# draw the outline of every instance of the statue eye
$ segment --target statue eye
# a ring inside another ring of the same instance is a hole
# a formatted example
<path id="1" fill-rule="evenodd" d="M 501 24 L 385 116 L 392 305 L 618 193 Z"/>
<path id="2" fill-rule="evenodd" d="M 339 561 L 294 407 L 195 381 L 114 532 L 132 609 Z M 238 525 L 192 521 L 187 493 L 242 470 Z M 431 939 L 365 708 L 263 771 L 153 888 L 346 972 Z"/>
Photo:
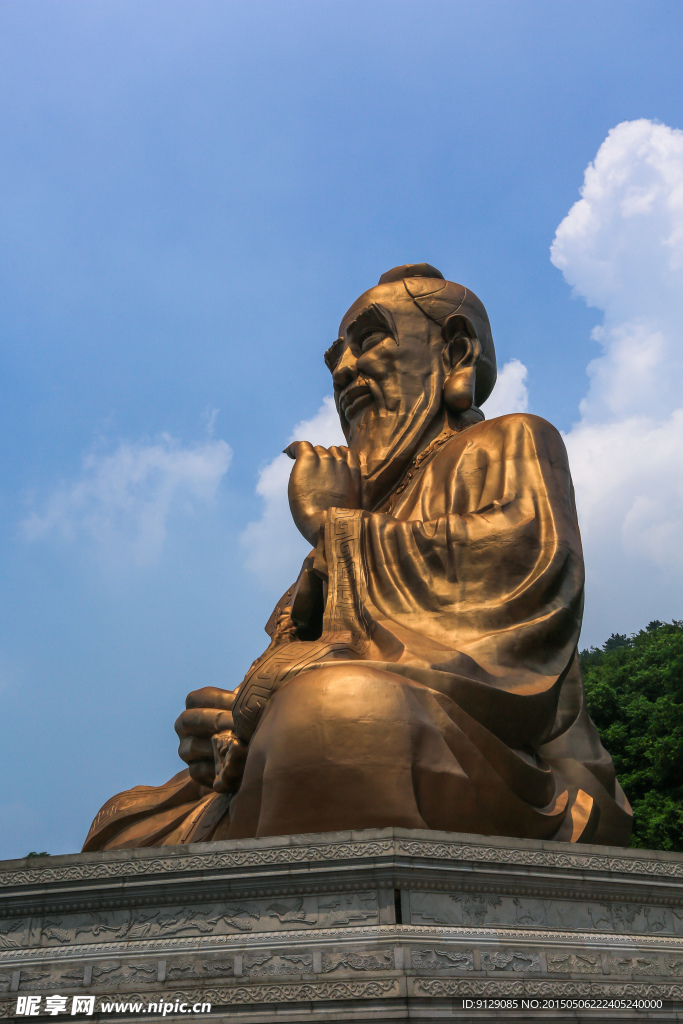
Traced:
<path id="1" fill-rule="evenodd" d="M 386 337 L 387 333 L 385 330 L 378 328 L 373 328 L 365 331 L 360 338 L 360 346 L 361 352 L 365 352 L 370 348 L 381 341 Z"/>

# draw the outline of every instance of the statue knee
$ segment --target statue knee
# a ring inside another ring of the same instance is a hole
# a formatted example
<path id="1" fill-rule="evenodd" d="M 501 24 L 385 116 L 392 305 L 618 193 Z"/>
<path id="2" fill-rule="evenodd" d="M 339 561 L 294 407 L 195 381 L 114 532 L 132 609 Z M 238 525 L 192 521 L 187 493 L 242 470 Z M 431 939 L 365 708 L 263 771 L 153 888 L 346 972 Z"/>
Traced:
<path id="1" fill-rule="evenodd" d="M 299 779 L 299 784 L 308 788 L 325 778 L 337 801 L 345 788 L 367 787 L 366 771 L 368 764 L 387 772 L 387 777 L 394 778 L 397 764 L 409 765 L 415 741 L 415 724 L 420 711 L 408 680 L 370 665 L 342 663 L 304 671 L 280 688 L 268 703 L 250 745 L 245 779 L 256 771 L 269 778 Z"/>
<path id="2" fill-rule="evenodd" d="M 406 691 L 411 685 L 400 677 L 360 663 L 333 664 L 303 672 L 287 683 L 275 694 L 267 709 L 269 715 L 278 718 L 280 728 L 286 723 L 306 721 L 321 722 L 356 723 L 361 716 L 368 723 L 373 719 L 381 721 L 403 716 L 407 699 Z"/>

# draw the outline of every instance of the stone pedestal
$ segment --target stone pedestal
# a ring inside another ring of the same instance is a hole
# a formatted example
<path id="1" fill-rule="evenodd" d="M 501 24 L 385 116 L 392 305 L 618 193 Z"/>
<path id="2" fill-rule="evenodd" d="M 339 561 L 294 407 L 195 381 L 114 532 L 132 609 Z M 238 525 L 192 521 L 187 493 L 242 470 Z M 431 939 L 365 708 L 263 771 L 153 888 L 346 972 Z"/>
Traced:
<path id="1" fill-rule="evenodd" d="M 94 1019 L 104 1019 L 103 1002 L 141 1002 L 146 1020 L 163 1016 L 163 1010 L 147 1010 L 148 1003 L 211 1004 L 211 1013 L 165 1013 L 172 1019 L 243 1022 L 480 1021 L 492 1019 L 647 1020 L 648 1014 L 608 1008 L 601 1012 L 514 1011 L 507 1014 L 461 1009 L 461 998 L 533 998 L 547 1000 L 599 998 L 683 1000 L 683 855 L 389 828 L 376 830 L 273 838 L 3 862 L 0 866 L 0 1016 L 14 1017 L 18 996 L 41 996 L 40 1017 L 48 995 L 68 997 L 67 1011 L 44 1019 L 69 1019 L 73 995 L 95 995 Z M 648 1019 L 683 1020 L 683 1012 L 675 1010 Z"/>

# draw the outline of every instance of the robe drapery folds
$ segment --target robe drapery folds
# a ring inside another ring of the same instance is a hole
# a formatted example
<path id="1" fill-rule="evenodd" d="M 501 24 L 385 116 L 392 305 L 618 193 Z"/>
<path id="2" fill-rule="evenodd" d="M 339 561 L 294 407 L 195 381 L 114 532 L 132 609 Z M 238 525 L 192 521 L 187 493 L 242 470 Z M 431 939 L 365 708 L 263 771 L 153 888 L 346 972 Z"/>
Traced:
<path id="1" fill-rule="evenodd" d="M 109 801 L 93 823 L 84 850 L 390 825 L 495 835 L 628 845 L 632 813 L 587 712 L 577 653 L 583 602 L 583 559 L 566 452 L 558 431 L 539 417 L 517 414 L 479 423 L 446 438 L 408 471 L 390 499 L 376 511 L 331 509 L 316 551 L 307 559 L 296 587 L 287 593 L 269 620 L 273 643 L 245 677 L 234 708 L 235 731 L 250 744 L 241 786 L 232 800 L 195 784 L 183 773 L 162 787 L 138 787 Z"/>

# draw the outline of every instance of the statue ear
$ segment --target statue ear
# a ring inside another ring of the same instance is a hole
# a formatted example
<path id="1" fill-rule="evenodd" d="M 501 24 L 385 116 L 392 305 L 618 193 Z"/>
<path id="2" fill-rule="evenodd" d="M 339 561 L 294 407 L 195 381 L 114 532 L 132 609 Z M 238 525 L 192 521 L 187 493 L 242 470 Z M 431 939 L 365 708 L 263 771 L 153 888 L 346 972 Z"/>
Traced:
<path id="1" fill-rule="evenodd" d="M 454 414 L 461 413 L 471 408 L 474 403 L 476 369 L 481 353 L 481 345 L 474 324 L 466 315 L 456 313 L 448 317 L 442 325 L 442 335 L 444 342 L 444 354 L 447 370 L 447 376 L 444 386 L 444 400 L 449 411 Z"/>

